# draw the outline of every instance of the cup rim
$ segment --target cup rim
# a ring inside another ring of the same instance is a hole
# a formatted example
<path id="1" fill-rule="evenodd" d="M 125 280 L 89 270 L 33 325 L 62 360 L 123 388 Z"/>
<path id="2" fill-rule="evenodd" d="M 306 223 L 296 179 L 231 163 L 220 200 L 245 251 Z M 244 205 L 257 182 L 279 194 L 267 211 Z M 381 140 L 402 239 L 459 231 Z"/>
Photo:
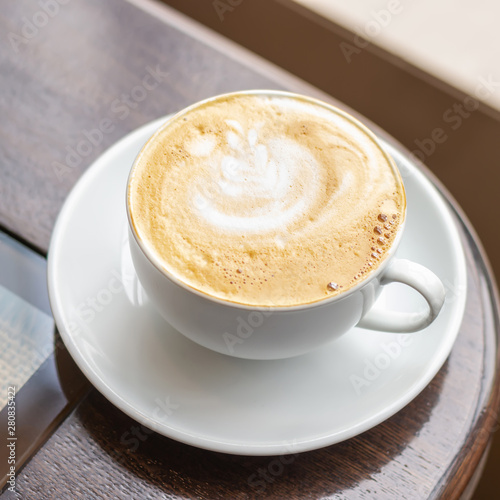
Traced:
<path id="1" fill-rule="evenodd" d="M 382 273 L 394 256 L 399 246 L 403 234 L 407 216 L 407 203 L 404 183 L 400 172 L 395 162 L 372 131 L 358 119 L 347 112 L 336 106 L 312 97 L 288 91 L 267 89 L 253 89 L 219 94 L 196 102 L 171 115 L 155 132 L 142 147 L 135 159 L 128 174 L 126 192 L 126 208 L 129 231 L 144 256 L 162 276 L 181 288 L 211 302 L 228 307 L 249 311 L 261 310 L 268 311 L 298 311 L 324 306 L 342 299 L 358 291 Z M 395 174 L 399 179 L 403 192 L 404 208 L 402 212 L 402 219 L 395 237 L 392 242 L 390 249 L 386 252 L 384 260 L 373 270 L 364 275 L 357 284 L 339 294 L 302 304 L 288 305 L 249 305 L 216 297 L 190 286 L 166 269 L 143 241 L 136 229 L 130 207 L 130 196 L 131 184 L 136 167 L 143 153 L 162 131 L 172 122 L 192 110 L 207 103 L 221 99 L 240 95 L 274 95 L 299 99 L 319 105 L 343 117 L 362 130 L 377 146 L 391 165 Z"/>

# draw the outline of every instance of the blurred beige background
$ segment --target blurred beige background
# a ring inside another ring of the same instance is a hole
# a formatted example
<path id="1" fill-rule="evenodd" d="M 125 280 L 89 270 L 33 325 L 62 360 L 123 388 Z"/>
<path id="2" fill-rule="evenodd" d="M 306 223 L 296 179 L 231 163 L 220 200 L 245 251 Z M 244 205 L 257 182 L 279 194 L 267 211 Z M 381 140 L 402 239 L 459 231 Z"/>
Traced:
<path id="1" fill-rule="evenodd" d="M 496 90 L 482 99 L 491 106 L 500 111 L 500 31 L 498 25 L 500 18 L 500 2 L 495 0 L 334 0 L 295 0 L 302 4 L 376 44 L 469 94 L 473 94 L 481 77 L 499 83 Z"/>

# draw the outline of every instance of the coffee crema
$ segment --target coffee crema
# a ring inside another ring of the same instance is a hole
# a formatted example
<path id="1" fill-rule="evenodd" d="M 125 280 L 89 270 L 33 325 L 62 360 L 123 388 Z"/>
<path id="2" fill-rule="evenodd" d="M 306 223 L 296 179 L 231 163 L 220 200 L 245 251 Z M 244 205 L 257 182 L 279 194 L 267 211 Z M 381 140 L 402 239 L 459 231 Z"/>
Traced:
<path id="1" fill-rule="evenodd" d="M 130 218 L 137 235 L 163 269 L 188 286 L 212 297 L 250 306 L 290 306 L 313 303 L 347 291 L 379 266 L 386 256 L 404 220 L 406 202 L 403 184 L 394 163 L 365 128 L 349 117 L 315 100 L 284 94 L 228 94 L 187 109 L 171 119 L 156 133 L 139 154 L 130 177 L 128 196 Z"/>

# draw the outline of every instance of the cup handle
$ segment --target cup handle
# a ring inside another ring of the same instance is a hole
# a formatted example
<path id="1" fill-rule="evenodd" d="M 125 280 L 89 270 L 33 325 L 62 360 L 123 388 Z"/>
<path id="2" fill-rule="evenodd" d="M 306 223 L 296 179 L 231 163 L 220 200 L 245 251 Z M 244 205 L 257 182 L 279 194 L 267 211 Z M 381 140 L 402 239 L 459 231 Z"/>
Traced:
<path id="1" fill-rule="evenodd" d="M 418 331 L 428 326 L 438 315 L 444 303 L 445 297 L 445 289 L 441 281 L 432 271 L 421 265 L 405 259 L 393 259 L 383 274 L 380 283 L 384 285 L 394 282 L 398 282 L 410 286 L 421 294 L 428 303 L 429 310 L 418 313 L 409 313 L 383 310 L 375 308 L 368 311 L 356 326 L 363 328 L 396 333 L 409 333 Z"/>

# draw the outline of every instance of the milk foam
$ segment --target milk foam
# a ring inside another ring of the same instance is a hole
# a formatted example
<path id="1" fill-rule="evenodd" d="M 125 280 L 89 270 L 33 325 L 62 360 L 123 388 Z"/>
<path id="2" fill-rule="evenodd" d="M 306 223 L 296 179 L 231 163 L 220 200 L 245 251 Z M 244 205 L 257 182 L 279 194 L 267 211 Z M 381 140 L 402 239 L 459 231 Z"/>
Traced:
<path id="1" fill-rule="evenodd" d="M 356 284 L 362 276 L 376 269 L 386 254 L 404 218 L 405 208 L 404 188 L 394 165 L 366 131 L 348 118 L 312 101 L 284 96 L 240 96 L 236 95 L 209 102 L 178 117 L 164 127 L 140 154 L 131 179 L 129 198 L 132 221 L 140 238 L 156 253 L 163 267 L 188 285 L 212 296 L 245 304 L 282 306 L 313 302 L 347 290 Z M 379 219 L 381 215 L 387 220 L 382 225 Z"/>
<path id="2" fill-rule="evenodd" d="M 315 200 L 320 187 L 317 162 L 308 150 L 286 137 L 259 138 L 258 130 L 254 127 L 245 132 L 243 125 L 235 120 L 226 120 L 233 130 L 227 131 L 225 137 L 229 152 L 217 150 L 210 159 L 208 176 L 200 179 L 202 186 L 213 183 L 215 188 L 210 193 L 217 193 L 216 197 L 199 190 L 200 183 L 193 191 L 191 208 L 216 229 L 230 231 L 244 231 L 250 233 L 263 233 L 279 229 L 285 231 L 288 225 L 302 215 Z M 306 188 L 297 200 L 294 187 L 298 182 L 305 183 Z M 206 141 L 204 136 L 199 142 Z M 200 149 L 198 145 L 193 149 Z"/>

